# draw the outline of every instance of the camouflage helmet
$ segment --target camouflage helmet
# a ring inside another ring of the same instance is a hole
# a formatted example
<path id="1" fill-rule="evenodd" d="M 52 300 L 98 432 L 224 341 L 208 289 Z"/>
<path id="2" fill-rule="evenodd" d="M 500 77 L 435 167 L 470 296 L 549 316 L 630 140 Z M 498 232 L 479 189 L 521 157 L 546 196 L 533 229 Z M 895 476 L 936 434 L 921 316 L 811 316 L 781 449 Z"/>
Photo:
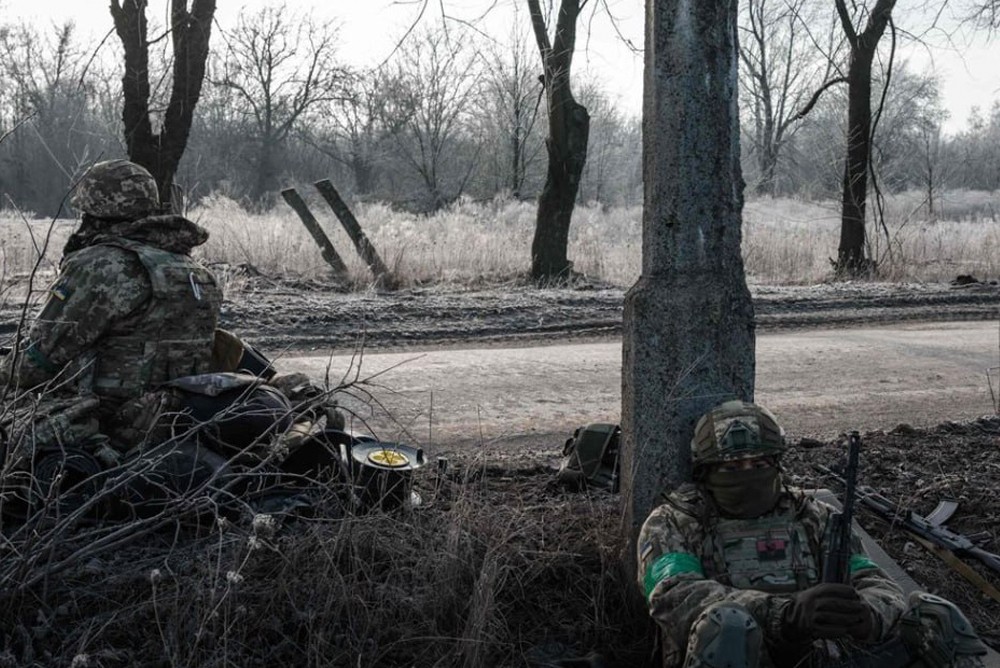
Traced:
<path id="1" fill-rule="evenodd" d="M 90 168 L 79 183 L 70 201 L 73 207 L 82 212 L 100 218 L 133 220 L 147 215 L 158 209 L 159 205 L 158 189 L 155 180 L 148 170 L 137 164 L 124 159 L 115 159 L 97 163 Z"/>
<path id="2" fill-rule="evenodd" d="M 784 432 L 771 412 L 755 404 L 733 399 L 722 404 L 700 418 L 695 428 L 695 434 L 691 443 L 692 463 L 695 469 L 706 465 L 735 460 L 766 456 L 779 457 L 785 450 Z"/>

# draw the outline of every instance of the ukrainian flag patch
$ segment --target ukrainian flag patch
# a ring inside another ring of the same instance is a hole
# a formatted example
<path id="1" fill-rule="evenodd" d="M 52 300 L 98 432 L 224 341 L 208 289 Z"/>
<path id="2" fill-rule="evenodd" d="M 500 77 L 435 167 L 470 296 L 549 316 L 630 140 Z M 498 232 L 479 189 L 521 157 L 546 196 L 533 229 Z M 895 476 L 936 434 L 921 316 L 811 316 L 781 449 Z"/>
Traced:
<path id="1" fill-rule="evenodd" d="M 67 285 L 63 284 L 58 284 L 52 288 L 51 293 L 52 296 L 61 301 L 66 301 L 72 293 L 72 291 Z"/>

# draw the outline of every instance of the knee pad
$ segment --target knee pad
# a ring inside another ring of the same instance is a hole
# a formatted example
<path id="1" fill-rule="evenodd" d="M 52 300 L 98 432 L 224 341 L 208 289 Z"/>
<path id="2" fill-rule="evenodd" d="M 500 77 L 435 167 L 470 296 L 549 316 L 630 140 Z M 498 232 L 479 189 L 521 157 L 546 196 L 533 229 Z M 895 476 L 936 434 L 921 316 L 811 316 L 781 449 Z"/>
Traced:
<path id="1" fill-rule="evenodd" d="M 684 668 L 754 668 L 760 665 L 762 634 L 758 624 L 744 607 L 735 603 L 723 603 L 711 606 L 702 613 L 691 627 Z"/>
<path id="2" fill-rule="evenodd" d="M 931 668 L 941 668 L 962 663 L 963 657 L 984 656 L 988 650 L 976 633 L 971 624 L 958 607 L 943 598 L 924 592 L 917 591 L 910 594 L 907 607 L 899 621 L 900 636 L 907 648 L 916 659 L 915 665 Z"/>

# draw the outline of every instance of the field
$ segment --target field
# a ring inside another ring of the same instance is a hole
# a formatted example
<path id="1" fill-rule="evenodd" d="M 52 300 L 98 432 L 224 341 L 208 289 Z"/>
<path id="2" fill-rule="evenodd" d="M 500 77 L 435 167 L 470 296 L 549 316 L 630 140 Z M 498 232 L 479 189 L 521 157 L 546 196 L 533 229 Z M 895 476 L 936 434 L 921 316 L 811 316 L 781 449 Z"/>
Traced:
<path id="1" fill-rule="evenodd" d="M 356 205 L 355 214 L 383 258 L 405 286 L 507 284 L 521 282 L 528 266 L 535 211 L 532 202 L 500 200 L 484 203 L 462 201 L 432 216 L 414 216 L 377 203 Z M 907 192 L 888 200 L 885 227 L 870 231 L 872 253 L 880 261 L 880 280 L 934 282 L 950 280 L 960 273 L 992 278 L 1000 274 L 1000 193 L 951 192 L 940 197 L 936 217 L 929 221 L 919 195 Z M 330 275 L 316 246 L 293 212 L 284 205 L 267 214 L 249 214 L 232 200 L 214 196 L 189 212 L 189 216 L 212 234 L 200 255 L 226 279 L 228 291 L 238 292 L 242 286 L 238 266 L 269 276 L 314 281 Z M 832 202 L 808 202 L 786 199 L 750 199 L 744 209 L 744 260 L 750 282 L 765 285 L 809 285 L 829 280 L 839 236 L 838 206 Z M 641 262 L 641 211 L 640 207 L 609 209 L 593 204 L 576 208 L 568 253 L 578 271 L 592 280 L 625 288 L 636 280 Z M 43 248 L 42 272 L 53 272 L 73 222 L 26 221 L 8 213 L 0 219 L 0 277 L 24 279 Z M 366 289 L 372 280 L 339 224 L 320 200 L 310 204 L 350 270 L 352 289 Z"/>
<path id="2" fill-rule="evenodd" d="M 625 549 L 620 498 L 601 492 L 573 494 L 556 487 L 545 464 L 524 458 L 496 461 L 485 446 L 454 457 L 446 471 L 428 467 L 416 484 L 424 505 L 411 513 L 350 515 L 333 489 L 314 498 L 314 516 L 286 517 L 243 506 L 223 520 L 214 520 L 211 500 L 194 495 L 185 503 L 210 519 L 180 521 L 173 510 L 126 526 L 44 515 L 26 526 L 3 526 L 0 548 L 0 667 L 251 666 L 551 666 L 555 660 L 599 651 L 611 666 L 647 666 L 653 631 L 619 562 Z M 414 217 L 369 203 L 354 212 L 405 288 L 392 296 L 377 291 L 334 220 L 317 202 L 312 205 L 352 271 L 350 285 L 335 284 L 309 236 L 289 210 L 255 216 L 218 197 L 189 213 L 213 234 L 200 255 L 226 283 L 226 326 L 244 327 L 276 348 L 350 347 L 358 341 L 358 316 L 393 333 L 384 345 L 404 346 L 411 342 L 475 345 L 492 337 L 491 318 L 502 318 L 505 337 L 526 332 L 528 344 L 542 337 L 615 336 L 622 293 L 636 278 L 640 252 L 640 209 L 578 208 L 569 255 L 586 277 L 570 288 L 530 288 L 524 280 L 535 206 L 519 202 L 461 203 L 433 217 Z M 872 242 L 884 269 L 881 284 L 828 284 L 837 241 L 836 205 L 785 200 L 750 201 L 745 211 L 744 257 L 765 326 L 798 327 L 872 320 L 930 319 L 948 309 L 957 319 L 995 315 L 998 289 L 951 291 L 944 283 L 963 273 L 989 279 L 1000 275 L 999 194 L 951 193 L 942 198 L 936 221 L 926 221 L 919 196 L 906 194 L 889 201 L 889 255 L 884 239 Z M 990 420 L 969 424 L 871 434 L 866 479 L 891 498 L 906 500 L 925 514 L 942 493 L 963 501 L 956 529 L 986 533 L 984 547 L 1000 552 L 996 528 L 999 425 Z M 39 288 L 51 277 L 72 222 L 25 221 L 9 216 L 1 220 L 0 338 L 11 333 L 27 284 Z M 1000 647 L 1000 604 L 987 599 L 893 528 L 863 514 L 861 521 L 916 578 L 961 604 L 990 643 Z M 787 471 L 800 484 L 826 484 L 811 469 L 811 463 L 837 464 L 839 444 L 795 442 Z M 370 401 L 394 388 L 371 386 Z"/>

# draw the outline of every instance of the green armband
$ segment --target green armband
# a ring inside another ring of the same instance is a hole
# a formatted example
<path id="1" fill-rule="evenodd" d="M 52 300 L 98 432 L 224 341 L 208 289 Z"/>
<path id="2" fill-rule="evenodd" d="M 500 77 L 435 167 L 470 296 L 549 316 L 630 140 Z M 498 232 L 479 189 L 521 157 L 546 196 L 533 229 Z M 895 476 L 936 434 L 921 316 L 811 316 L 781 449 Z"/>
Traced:
<path id="1" fill-rule="evenodd" d="M 849 573 L 853 574 L 858 571 L 868 569 L 879 568 L 867 555 L 856 553 L 851 555 L 848 566 Z"/>
<path id="2" fill-rule="evenodd" d="M 656 558 L 646 569 L 643 580 L 644 594 L 648 600 L 656 585 L 668 578 L 687 573 L 692 573 L 704 578 L 704 574 L 699 558 L 689 553 L 667 553 Z"/>
<path id="3" fill-rule="evenodd" d="M 59 372 L 60 368 L 54 364 L 46 357 L 31 343 L 25 351 L 25 357 L 37 367 L 50 374 L 55 374 Z"/>

